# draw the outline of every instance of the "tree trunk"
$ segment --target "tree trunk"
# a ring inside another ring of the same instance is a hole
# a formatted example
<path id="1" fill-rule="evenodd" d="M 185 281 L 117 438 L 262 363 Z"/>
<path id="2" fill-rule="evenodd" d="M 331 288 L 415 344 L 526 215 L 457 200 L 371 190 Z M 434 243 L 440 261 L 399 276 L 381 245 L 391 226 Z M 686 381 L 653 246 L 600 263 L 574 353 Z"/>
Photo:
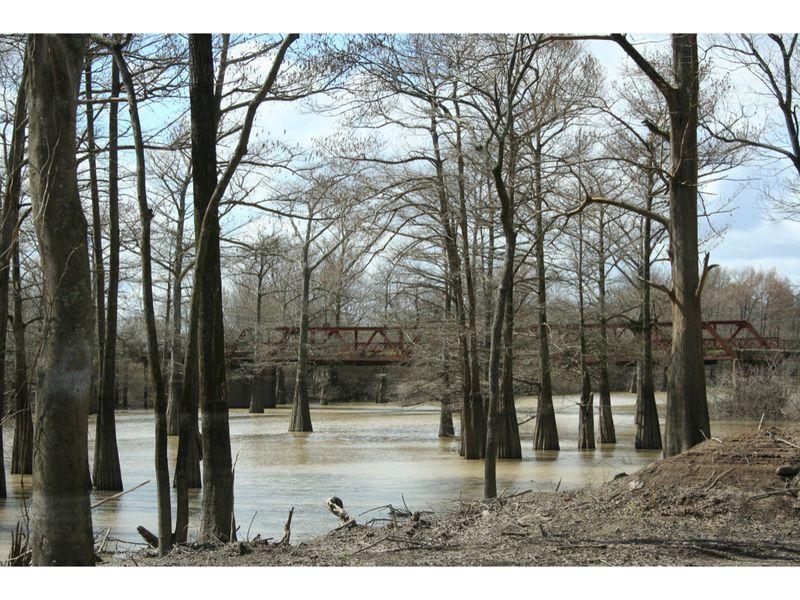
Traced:
<path id="1" fill-rule="evenodd" d="M 29 165 L 32 206 L 42 264 L 45 311 L 44 336 L 39 357 L 34 439 L 32 526 L 32 564 L 37 565 L 95 565 L 89 491 L 86 484 L 88 469 L 87 439 L 92 365 L 93 318 L 87 230 L 77 185 L 76 144 L 77 98 L 87 41 L 86 35 L 32 34 L 27 39 L 28 64 Z"/>
<path id="2" fill-rule="evenodd" d="M 600 338 L 600 361 L 598 377 L 599 399 L 599 413 L 600 443 L 616 444 L 616 437 L 611 404 L 608 363 L 608 345 L 606 303 L 606 276 L 605 227 L 605 206 L 600 206 L 598 234 L 598 286 Z"/>
<path id="3" fill-rule="evenodd" d="M 14 245 L 14 259 L 12 276 L 14 293 L 13 300 L 13 333 L 15 344 L 15 425 L 12 451 L 11 474 L 32 474 L 33 436 L 33 430 L 28 381 L 28 372 L 26 352 L 25 327 L 23 312 L 22 281 L 20 265 L 19 246 L 18 241 Z"/>
<path id="4" fill-rule="evenodd" d="M 217 184 L 216 136 L 217 109 L 214 94 L 212 38 L 210 34 L 191 34 L 189 38 L 190 62 L 190 107 L 191 111 L 193 191 L 195 210 L 196 239 L 200 240 L 201 235 L 209 235 L 205 254 L 196 256 L 195 281 L 192 301 L 198 305 L 197 320 L 198 376 L 200 405 L 202 409 L 203 477 L 201 540 L 232 540 L 233 486 L 228 409 L 226 394 L 224 340 L 219 240 L 220 234 L 218 208 L 209 204 Z"/>
<path id="5" fill-rule="evenodd" d="M 502 369 L 502 392 L 498 399 L 498 409 L 496 417 L 497 443 L 497 457 L 501 459 L 521 460 L 522 456 L 518 422 L 516 413 L 513 378 L 513 336 L 514 324 L 513 275 L 506 292 L 506 306 L 504 312 L 504 322 Z"/>
<path id="6" fill-rule="evenodd" d="M 85 68 L 87 136 L 93 225 L 93 248 L 98 346 L 98 369 L 99 373 L 93 473 L 92 478 L 96 490 L 121 491 L 123 487 L 116 434 L 115 419 L 114 377 L 116 341 L 117 293 L 119 273 L 118 177 L 117 154 L 118 136 L 117 132 L 118 104 L 112 101 L 109 107 L 109 224 L 110 242 L 108 306 L 108 317 L 113 323 L 106 323 L 106 312 L 101 221 L 95 156 L 96 148 L 94 140 L 94 119 L 92 99 L 92 61 L 87 58 Z M 118 68 L 115 63 L 112 67 L 112 96 L 117 97 L 119 93 L 119 75 Z"/>
<path id="7" fill-rule="evenodd" d="M 443 438 L 455 437 L 455 433 L 452 416 L 452 400 L 451 387 L 452 383 L 450 373 L 450 356 L 447 337 L 445 336 L 442 343 L 442 381 L 443 389 L 440 410 L 440 415 L 438 437 Z M 449 323 L 452 309 L 452 299 L 449 286 L 446 280 L 445 286 L 444 319 L 445 323 Z"/>
<path id="8" fill-rule="evenodd" d="M 485 433 L 483 402 L 481 397 L 480 376 L 479 351 L 477 331 L 477 303 L 473 270 L 470 258 L 468 223 L 466 204 L 465 179 L 465 164 L 462 146 L 462 133 L 460 105 L 457 99 L 457 82 L 453 90 L 454 105 L 457 161 L 459 212 L 459 221 L 461 233 L 461 248 L 464 277 L 466 286 L 468 339 L 469 367 L 469 389 L 472 418 L 473 422 L 471 428 L 475 435 L 482 437 Z M 438 137 L 435 151 L 438 156 Z M 480 405 L 480 410 L 476 410 L 476 405 Z"/>
<path id="9" fill-rule="evenodd" d="M 175 238 L 175 255 L 172 266 L 174 281 L 172 291 L 172 317 L 171 321 L 172 329 L 170 338 L 169 377 L 169 387 L 167 411 L 167 423 L 168 435 L 174 436 L 179 434 L 179 428 L 183 371 L 182 310 L 183 262 L 184 248 L 183 244 L 185 211 L 185 188 L 182 188 L 179 195 L 177 220 Z"/>
<path id="10" fill-rule="evenodd" d="M 485 456 L 486 426 L 485 415 L 480 390 L 473 387 L 474 379 L 471 373 L 471 364 L 469 344 L 469 335 L 461 275 L 461 263 L 458 252 L 456 234 L 453 227 L 444 178 L 443 161 L 440 150 L 437 120 L 432 113 L 430 131 L 434 155 L 439 216 L 444 233 L 443 243 L 447 258 L 449 281 L 458 323 L 459 344 L 462 379 L 461 453 L 467 459 L 479 459 Z"/>
<path id="11" fill-rule="evenodd" d="M 18 263 L 18 227 L 22 169 L 25 150 L 25 126 L 27 115 L 26 99 L 27 93 L 28 63 L 27 56 L 24 60 L 22 79 L 18 88 L 14 114 L 11 147 L 9 152 L 2 211 L 2 224 L 0 228 L 0 315 L 8 315 L 9 283 L 9 268 L 13 255 Z M 11 474 L 31 473 L 31 417 L 27 394 L 27 383 L 23 391 L 24 397 L 19 394 L 19 380 L 16 376 L 17 389 L 14 439 L 12 451 Z M 4 404 L 5 388 L 5 369 L 7 344 L 7 320 L 0 324 L 0 420 L 5 416 Z M 19 351 L 16 335 L 19 324 L 16 319 L 17 304 L 22 301 L 15 281 L 14 292 L 14 322 L 16 366 L 15 375 L 19 376 Z M 0 426 L 0 498 L 6 498 L 3 434 Z M 24 357 L 24 343 L 21 349 Z"/>
<path id="12" fill-rule="evenodd" d="M 169 471 L 167 448 L 166 413 L 166 394 L 161 366 L 161 359 L 156 327 L 153 294 L 151 247 L 151 221 L 154 215 L 148 204 L 146 190 L 146 172 L 143 137 L 139 119 L 138 104 L 133 79 L 123 55 L 121 45 L 113 44 L 113 52 L 126 92 L 134 143 L 136 159 L 136 189 L 141 225 L 140 248 L 142 272 L 142 301 L 147 341 L 147 361 L 149 369 L 149 378 L 154 397 L 153 406 L 155 417 L 155 463 L 158 515 L 159 556 L 164 556 L 170 552 L 173 543 Z"/>
<path id="13" fill-rule="evenodd" d="M 662 449 L 662 441 L 655 396 L 652 349 L 651 296 L 651 290 L 649 285 L 652 256 L 651 239 L 651 218 L 644 216 L 642 228 L 641 285 L 642 304 L 641 309 L 641 358 L 637 361 L 636 382 L 635 429 L 635 449 Z M 645 207 L 648 211 L 652 209 L 654 178 L 653 170 L 648 170 L 648 190 Z"/>
<path id="14" fill-rule="evenodd" d="M 534 450 L 559 450 L 558 434 L 553 404 L 550 356 L 549 351 L 549 328 L 546 311 L 546 278 L 544 256 L 543 196 L 541 166 L 541 144 L 537 141 L 534 154 L 535 218 L 536 239 L 534 243 L 537 267 L 537 306 L 540 373 L 540 386 L 534 435 Z"/>
<path id="15" fill-rule="evenodd" d="M 498 162 L 492 171 L 501 207 L 501 219 L 506 240 L 506 248 L 501 281 L 497 291 L 492 326 L 489 366 L 489 398 L 486 431 L 486 454 L 484 464 L 484 498 L 493 498 L 497 497 L 496 474 L 497 442 L 498 438 L 496 430 L 500 389 L 501 346 L 506 307 L 510 290 L 513 282 L 515 245 L 516 237 L 513 227 L 513 201 L 506 189 L 503 179 L 503 142 L 501 141 Z"/>
<path id="16" fill-rule="evenodd" d="M 303 273 L 299 341 L 295 386 L 293 396 L 291 422 L 289 432 L 309 432 L 313 431 L 310 414 L 308 392 L 308 354 L 310 283 L 311 273 L 308 262 L 308 242 L 305 243 L 303 261 Z M 310 227 L 310 220 L 307 226 Z"/>
<path id="17" fill-rule="evenodd" d="M 264 265 L 263 258 L 259 257 L 259 269 L 257 281 L 256 300 L 256 321 L 254 334 L 253 357 L 253 378 L 249 408 L 249 412 L 253 414 L 264 413 L 264 408 L 263 396 L 266 386 L 262 374 L 263 369 L 259 364 L 259 345 L 262 325 L 263 277 Z"/>
<path id="18" fill-rule="evenodd" d="M 698 183 L 697 142 L 699 83 L 699 72 L 696 34 L 674 34 L 672 38 L 674 79 L 677 85 L 670 107 L 670 147 L 672 171 L 669 199 L 670 208 L 671 260 L 674 299 L 672 307 L 672 356 L 669 366 L 664 455 L 668 457 L 684 451 L 711 436 L 706 395 L 702 340 L 702 322 L 701 303 L 698 289 L 699 279 L 697 187 Z"/>
<path id="19" fill-rule="evenodd" d="M 281 365 L 276 368 L 275 381 L 275 403 L 281 405 L 286 404 L 286 395 L 285 374 L 284 369 Z"/>
<path id="20" fill-rule="evenodd" d="M 593 406 L 593 397 L 590 374 L 586 362 L 587 347 L 586 340 L 584 291 L 583 279 L 584 275 L 584 251 L 583 212 L 578 215 L 579 222 L 578 239 L 578 265 L 577 274 L 578 286 L 579 330 L 580 362 L 580 371 L 582 384 L 579 408 L 578 444 L 578 450 L 595 450 L 595 440 Z"/>

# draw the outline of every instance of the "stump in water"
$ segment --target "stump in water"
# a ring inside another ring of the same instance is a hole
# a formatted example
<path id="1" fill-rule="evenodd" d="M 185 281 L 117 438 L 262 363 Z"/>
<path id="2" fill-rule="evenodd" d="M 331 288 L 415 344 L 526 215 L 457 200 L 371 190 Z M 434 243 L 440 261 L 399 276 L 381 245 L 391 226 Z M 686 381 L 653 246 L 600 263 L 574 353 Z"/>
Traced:
<path id="1" fill-rule="evenodd" d="M 443 438 L 455 437 L 455 433 L 452 416 L 451 397 L 449 392 L 445 392 L 442 398 L 441 403 L 438 437 Z"/>

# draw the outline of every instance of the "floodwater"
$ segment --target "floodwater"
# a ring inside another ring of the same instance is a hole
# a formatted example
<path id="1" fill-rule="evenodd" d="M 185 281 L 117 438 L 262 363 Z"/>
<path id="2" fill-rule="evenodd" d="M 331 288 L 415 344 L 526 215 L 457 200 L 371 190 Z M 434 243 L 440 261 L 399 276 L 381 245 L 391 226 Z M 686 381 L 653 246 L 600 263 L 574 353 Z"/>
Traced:
<path id="1" fill-rule="evenodd" d="M 326 498 L 340 496 L 347 511 L 360 522 L 387 515 L 384 511 L 363 512 L 386 504 L 442 512 L 457 498 L 473 499 L 482 497 L 483 461 L 466 461 L 457 456 L 458 441 L 437 438 L 439 414 L 437 406 L 400 407 L 395 405 L 361 404 L 332 404 L 325 407 L 312 406 L 313 434 L 287 433 L 290 411 L 286 406 L 267 411 L 262 415 L 250 415 L 244 410 L 232 410 L 230 421 L 232 453 L 236 458 L 235 507 L 240 539 L 256 536 L 280 538 L 288 511 L 293 506 L 292 539 L 296 543 L 324 533 L 339 524 L 323 505 Z M 498 461 L 498 491 L 534 489 L 549 490 L 598 485 L 622 471 L 630 473 L 659 458 L 659 451 L 634 451 L 633 395 L 617 393 L 612 398 L 618 444 L 598 446 L 597 451 L 577 451 L 577 396 L 555 397 L 561 452 L 533 452 L 532 447 L 533 422 L 521 425 L 523 461 Z M 150 479 L 150 484 L 93 510 L 93 527 L 99 537 L 110 527 L 110 548 L 119 540 L 140 544 L 137 525 L 156 531 L 156 496 L 153 460 L 153 414 L 143 411 L 126 411 L 117 414 L 117 433 L 124 485 L 126 489 Z M 0 561 L 6 556 L 11 530 L 24 512 L 23 502 L 29 495 L 30 477 L 10 476 L 6 465 L 9 499 L 0 500 Z M 191 496 L 190 537 L 196 533 L 200 492 Z M 722 434 L 750 425 L 742 422 L 712 423 L 712 432 Z M 522 422 L 534 407 L 533 398 L 518 398 L 518 417 Z M 5 458 L 11 456 L 12 429 L 4 430 Z M 175 458 L 178 438 L 170 438 L 170 460 Z M 94 416 L 90 422 L 90 457 L 93 449 Z M 92 492 L 93 504 L 111 493 Z M 117 542 L 118 549 L 133 547 Z"/>

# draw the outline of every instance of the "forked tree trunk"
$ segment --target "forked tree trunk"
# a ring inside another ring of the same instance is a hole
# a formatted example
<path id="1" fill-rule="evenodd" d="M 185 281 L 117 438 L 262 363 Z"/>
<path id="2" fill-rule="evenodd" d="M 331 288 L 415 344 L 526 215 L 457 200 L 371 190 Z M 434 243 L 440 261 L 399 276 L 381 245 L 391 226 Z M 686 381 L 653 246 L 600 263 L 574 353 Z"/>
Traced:
<path id="1" fill-rule="evenodd" d="M 496 429 L 497 423 L 497 414 L 500 395 L 500 382 L 501 356 L 504 350 L 501 346 L 506 307 L 513 282 L 516 234 L 513 227 L 514 213 L 513 198 L 507 190 L 503 177 L 504 140 L 501 140 L 498 155 L 498 160 L 492 172 L 501 207 L 500 217 L 506 240 L 506 250 L 503 263 L 502 277 L 497 292 L 492 326 L 489 362 L 489 396 L 486 432 L 486 454 L 484 464 L 484 498 L 493 498 L 497 497 L 496 470 L 497 447 L 498 437 Z"/>
<path id="2" fill-rule="evenodd" d="M 25 149 L 25 126 L 27 115 L 26 105 L 28 69 L 26 56 L 23 65 L 23 74 L 18 89 L 14 114 L 11 147 L 8 158 L 8 171 L 6 175 L 0 232 L 0 315 L 8 315 L 9 283 L 9 272 L 12 256 L 15 260 L 15 268 L 18 268 L 18 226 L 22 171 Z M 15 377 L 16 399 L 15 427 L 12 451 L 11 474 L 31 473 L 32 466 L 31 459 L 31 416 L 27 393 L 27 380 L 24 389 L 20 389 L 20 366 L 24 366 L 24 338 L 20 348 L 17 337 L 18 327 L 24 328 L 20 317 L 17 321 L 17 307 L 21 311 L 21 299 L 16 280 L 14 290 Z M 7 322 L 4 318 L 5 323 L 0 323 L 0 419 L 4 418 L 5 372 L 5 361 L 7 346 Z M 0 430 L 0 498 L 6 498 L 3 436 Z M 18 363 L 22 352 L 23 364 Z"/>
<path id="3" fill-rule="evenodd" d="M 549 349 L 549 326 L 547 320 L 546 280 L 544 253 L 543 196 L 541 166 L 541 145 L 537 142 L 534 154 L 535 218 L 536 238 L 534 242 L 537 268 L 537 308 L 540 375 L 540 386 L 534 435 L 534 450 L 559 450 L 559 442 L 552 395 L 551 367 Z"/>
<path id="4" fill-rule="evenodd" d="M 198 250 L 192 303 L 198 305 L 197 320 L 198 376 L 200 405 L 202 409 L 203 477 L 201 539 L 228 541 L 232 539 L 233 483 L 228 408 L 226 394 L 222 292 L 219 243 L 220 231 L 218 208 L 209 204 L 217 184 L 216 138 L 217 108 L 214 92 L 213 57 L 211 34 L 191 34 L 189 38 L 190 62 L 190 100 L 192 139 L 192 163 L 196 237 L 207 235 L 209 241 L 203 254 Z"/>
<path id="5" fill-rule="evenodd" d="M 133 79 L 123 55 L 121 46 L 113 43 L 112 50 L 126 92 L 136 157 L 136 190 L 141 226 L 140 245 L 142 276 L 142 300 L 147 342 L 147 360 L 149 371 L 149 379 L 154 398 L 153 407 L 155 415 L 155 466 L 157 491 L 159 555 L 164 556 L 170 552 L 173 542 L 169 470 L 167 450 L 166 409 L 166 397 L 156 325 L 153 295 L 151 247 L 151 220 L 154 214 L 148 205 L 146 189 L 146 172 L 143 137 L 139 118 L 138 105 Z"/>
<path id="6" fill-rule="evenodd" d="M 598 234 L 598 284 L 600 339 L 600 360 L 598 378 L 600 443 L 616 444 L 616 436 L 611 404 L 608 361 L 608 344 L 606 302 L 606 277 L 605 224 L 605 206 L 600 206 Z"/>
<path id="7" fill-rule="evenodd" d="M 466 286 L 467 314 L 469 366 L 469 398 L 471 405 L 472 430 L 475 436 L 483 437 L 485 430 L 483 423 L 486 417 L 481 396 L 480 377 L 480 368 L 477 331 L 477 300 L 474 282 L 474 270 L 470 258 L 468 219 L 466 204 L 465 177 L 465 164 L 462 146 L 462 123 L 456 82 L 453 89 L 457 160 L 459 212 L 459 222 L 461 234 L 461 248 L 464 277 Z M 438 138 L 436 138 L 435 147 L 435 152 L 438 157 Z M 480 410 L 475 409 L 479 403 Z"/>
<path id="8" fill-rule="evenodd" d="M 118 491 L 123 488 L 116 433 L 115 416 L 114 374 L 116 346 L 117 292 L 119 275 L 118 175 L 117 149 L 118 141 L 118 102 L 111 102 L 109 110 L 109 221 L 110 245 L 108 295 L 108 315 L 106 311 L 101 224 L 95 155 L 96 147 L 94 140 L 94 118 L 92 100 L 92 75 L 91 60 L 87 59 L 85 69 L 87 140 L 90 149 L 89 158 L 90 184 L 92 202 L 93 238 L 98 345 L 98 370 L 100 374 L 98 385 L 94 459 L 92 480 L 97 490 Z M 118 68 L 115 63 L 112 67 L 111 94 L 115 97 L 119 96 L 119 75 Z"/>
<path id="9" fill-rule="evenodd" d="M 475 380 L 472 376 L 467 319 L 461 275 L 461 263 L 458 251 L 455 228 L 453 226 L 444 177 L 443 160 L 441 156 L 437 121 L 432 111 L 430 133 L 434 155 L 434 163 L 436 174 L 436 186 L 438 201 L 438 215 L 444 232 L 443 243 L 447 261 L 447 272 L 450 279 L 449 284 L 457 317 L 459 341 L 459 355 L 462 377 L 462 403 L 460 453 L 467 459 L 476 459 L 483 458 L 485 454 L 486 430 L 485 414 L 480 389 L 472 387 Z"/>
<path id="10" fill-rule="evenodd" d="M 28 66 L 29 152 L 29 165 L 32 207 L 42 265 L 45 312 L 44 335 L 39 358 L 34 438 L 33 499 L 31 514 L 32 540 L 32 564 L 37 565 L 95 565 L 89 490 L 86 484 L 88 469 L 87 441 L 92 363 L 93 317 L 87 229 L 77 185 L 76 140 L 77 99 L 87 41 L 86 35 L 31 34 L 27 39 Z"/>
<path id="11" fill-rule="evenodd" d="M 669 364 L 664 453 L 667 457 L 687 450 L 711 435 L 706 394 L 702 339 L 702 317 L 699 290 L 699 277 L 697 188 L 698 182 L 697 141 L 699 86 L 699 69 L 696 34 L 674 34 L 672 38 L 674 79 L 677 85 L 670 108 L 670 147 L 672 171 L 669 199 L 670 208 L 671 264 L 674 299 L 672 306 L 672 357 Z"/>

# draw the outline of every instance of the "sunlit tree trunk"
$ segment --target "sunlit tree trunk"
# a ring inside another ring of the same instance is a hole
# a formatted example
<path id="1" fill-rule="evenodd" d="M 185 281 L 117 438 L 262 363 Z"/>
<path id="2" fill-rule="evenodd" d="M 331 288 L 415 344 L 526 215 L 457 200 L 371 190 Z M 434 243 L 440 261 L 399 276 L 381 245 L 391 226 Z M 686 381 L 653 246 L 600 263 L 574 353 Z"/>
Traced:
<path id="1" fill-rule="evenodd" d="M 31 514 L 33 565 L 93 565 L 95 561 L 89 493 L 86 483 L 88 468 L 87 442 L 93 335 L 92 300 L 86 221 L 78 193 L 76 155 L 76 125 L 77 99 L 87 41 L 86 35 L 34 34 L 27 37 L 28 68 L 29 162 L 32 208 L 42 265 L 45 312 L 44 336 L 38 361 L 36 409 L 34 435 L 33 496 Z"/>

